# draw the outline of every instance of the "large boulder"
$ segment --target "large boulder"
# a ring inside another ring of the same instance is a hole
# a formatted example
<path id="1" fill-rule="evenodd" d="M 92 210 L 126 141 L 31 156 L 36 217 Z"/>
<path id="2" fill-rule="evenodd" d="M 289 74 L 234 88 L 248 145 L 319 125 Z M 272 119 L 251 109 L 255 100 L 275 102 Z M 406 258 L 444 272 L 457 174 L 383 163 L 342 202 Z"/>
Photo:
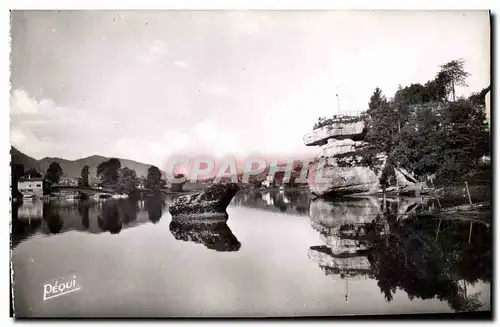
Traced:
<path id="1" fill-rule="evenodd" d="M 379 188 L 380 175 L 382 171 L 381 167 L 385 164 L 385 157 L 379 154 L 375 159 L 378 163 L 371 167 L 363 164 L 363 151 L 368 150 L 368 145 L 362 141 L 354 141 L 350 139 L 339 140 L 332 138 L 325 144 L 320 147 L 320 152 L 309 167 L 308 184 L 312 193 L 318 196 L 338 196 L 363 193 L 368 194 L 377 192 Z"/>
<path id="2" fill-rule="evenodd" d="M 339 117 L 329 120 L 330 125 L 324 126 L 304 136 L 304 143 L 308 146 L 319 146 L 319 153 L 309 166 L 308 183 L 311 192 L 318 197 L 332 197 L 356 194 L 363 194 L 367 195 L 381 193 L 380 177 L 387 161 L 384 153 L 374 153 L 369 144 L 363 140 L 366 127 L 364 122 L 358 117 Z M 397 183 L 386 191 L 396 191 L 403 193 L 419 192 L 419 185 L 409 172 L 396 168 L 395 173 Z"/>
<path id="3" fill-rule="evenodd" d="M 173 218 L 197 219 L 210 218 L 223 220 L 227 219 L 226 209 L 229 204 L 239 189 L 239 186 L 233 183 L 226 184 L 213 184 L 203 191 L 195 194 L 184 195 L 177 197 L 169 207 L 169 211 Z"/>

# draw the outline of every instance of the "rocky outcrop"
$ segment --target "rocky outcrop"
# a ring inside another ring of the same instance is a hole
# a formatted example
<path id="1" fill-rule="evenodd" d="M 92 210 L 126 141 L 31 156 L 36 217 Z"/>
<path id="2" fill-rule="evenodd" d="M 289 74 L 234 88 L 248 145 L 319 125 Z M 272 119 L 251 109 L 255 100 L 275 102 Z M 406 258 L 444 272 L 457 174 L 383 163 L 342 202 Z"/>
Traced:
<path id="1" fill-rule="evenodd" d="M 169 227 L 171 232 L 175 239 L 190 242 L 202 244 L 209 249 L 217 251 L 239 251 L 241 244 L 225 222 L 220 221 L 207 223 L 173 219 L 171 222 Z"/>
<path id="2" fill-rule="evenodd" d="M 203 191 L 198 193 L 187 195 L 178 196 L 169 207 L 169 211 L 173 218 L 177 218 L 194 219 L 194 220 L 207 218 L 223 220 L 227 219 L 226 209 L 229 204 L 239 189 L 238 185 L 231 183 L 226 184 L 213 184 Z"/>
<path id="3" fill-rule="evenodd" d="M 339 139 L 346 138 L 361 138 L 365 130 L 365 124 L 356 117 L 346 117 L 344 118 L 340 117 L 336 118 L 332 124 L 313 130 L 313 132 L 306 134 L 303 139 L 305 144 L 308 146 L 312 146 L 325 144 L 328 139 L 333 138 Z"/>
<path id="4" fill-rule="evenodd" d="M 309 165 L 308 184 L 310 189 L 313 194 L 320 197 L 341 196 L 355 194 L 374 194 L 382 192 L 380 181 L 381 174 L 386 163 L 386 156 L 382 153 L 371 153 L 370 144 L 364 141 L 366 127 L 361 118 L 345 116 L 332 119 L 330 125 L 324 126 L 304 136 L 304 143 L 308 146 L 320 146 L 320 151 L 313 162 Z M 419 186 L 416 180 L 412 178 L 410 173 L 398 168 L 395 172 L 397 183 L 387 191 L 397 191 L 403 193 L 410 193 L 418 191 Z"/>

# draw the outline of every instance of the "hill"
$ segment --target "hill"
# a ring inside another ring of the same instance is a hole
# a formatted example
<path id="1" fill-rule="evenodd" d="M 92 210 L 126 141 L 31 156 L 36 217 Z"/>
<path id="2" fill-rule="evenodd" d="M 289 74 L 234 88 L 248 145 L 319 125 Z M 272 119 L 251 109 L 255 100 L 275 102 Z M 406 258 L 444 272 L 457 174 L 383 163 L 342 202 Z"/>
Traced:
<path id="1" fill-rule="evenodd" d="M 42 173 L 46 171 L 51 163 L 55 161 L 60 164 L 64 172 L 64 175 L 68 177 L 80 177 L 83 166 L 88 165 L 90 168 L 90 178 L 96 178 L 98 165 L 103 162 L 110 159 L 107 157 L 96 155 L 75 160 L 70 160 L 59 158 L 48 157 L 38 160 L 28 156 L 11 146 L 11 161 L 15 164 L 23 164 L 25 171 L 28 169 L 33 167 Z M 120 160 L 122 167 L 125 167 L 136 170 L 137 176 L 147 176 L 147 171 L 151 165 L 126 159 L 116 158 Z M 164 179 L 165 177 L 165 172 L 162 172 Z"/>
<path id="2" fill-rule="evenodd" d="M 29 156 L 21 152 L 15 148 L 11 146 L 11 160 L 12 164 L 20 164 L 24 166 L 24 170 L 26 171 L 32 168 L 34 168 L 40 171 L 40 163 L 36 159 Z"/>

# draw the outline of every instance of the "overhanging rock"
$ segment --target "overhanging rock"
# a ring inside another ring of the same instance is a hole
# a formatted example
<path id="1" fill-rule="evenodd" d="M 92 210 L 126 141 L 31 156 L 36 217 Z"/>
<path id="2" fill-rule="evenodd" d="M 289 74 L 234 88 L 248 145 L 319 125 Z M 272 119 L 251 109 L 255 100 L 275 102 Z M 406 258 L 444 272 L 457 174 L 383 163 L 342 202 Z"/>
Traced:
<path id="1" fill-rule="evenodd" d="M 365 130 L 365 123 L 357 117 L 346 117 L 342 118 L 339 118 L 331 124 L 314 130 L 310 133 L 306 134 L 303 138 L 304 142 L 306 146 L 313 146 L 326 144 L 328 140 L 332 138 L 337 139 L 346 139 L 348 138 L 353 139 L 360 138 L 363 134 Z"/>

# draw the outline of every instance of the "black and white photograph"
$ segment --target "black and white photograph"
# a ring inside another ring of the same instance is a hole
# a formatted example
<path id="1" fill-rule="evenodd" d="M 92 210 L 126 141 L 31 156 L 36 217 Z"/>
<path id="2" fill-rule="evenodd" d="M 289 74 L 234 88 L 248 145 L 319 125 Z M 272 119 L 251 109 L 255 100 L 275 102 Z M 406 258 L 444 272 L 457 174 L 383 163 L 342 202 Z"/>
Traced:
<path id="1" fill-rule="evenodd" d="M 10 150 L 10 266 L 11 314 L 15 319 L 36 318 L 246 318 L 381 317 L 475 316 L 492 318 L 493 229 L 492 224 L 492 13 L 488 10 L 230 10 L 158 9 L 136 10 L 18 9 L 10 11 Z"/>

